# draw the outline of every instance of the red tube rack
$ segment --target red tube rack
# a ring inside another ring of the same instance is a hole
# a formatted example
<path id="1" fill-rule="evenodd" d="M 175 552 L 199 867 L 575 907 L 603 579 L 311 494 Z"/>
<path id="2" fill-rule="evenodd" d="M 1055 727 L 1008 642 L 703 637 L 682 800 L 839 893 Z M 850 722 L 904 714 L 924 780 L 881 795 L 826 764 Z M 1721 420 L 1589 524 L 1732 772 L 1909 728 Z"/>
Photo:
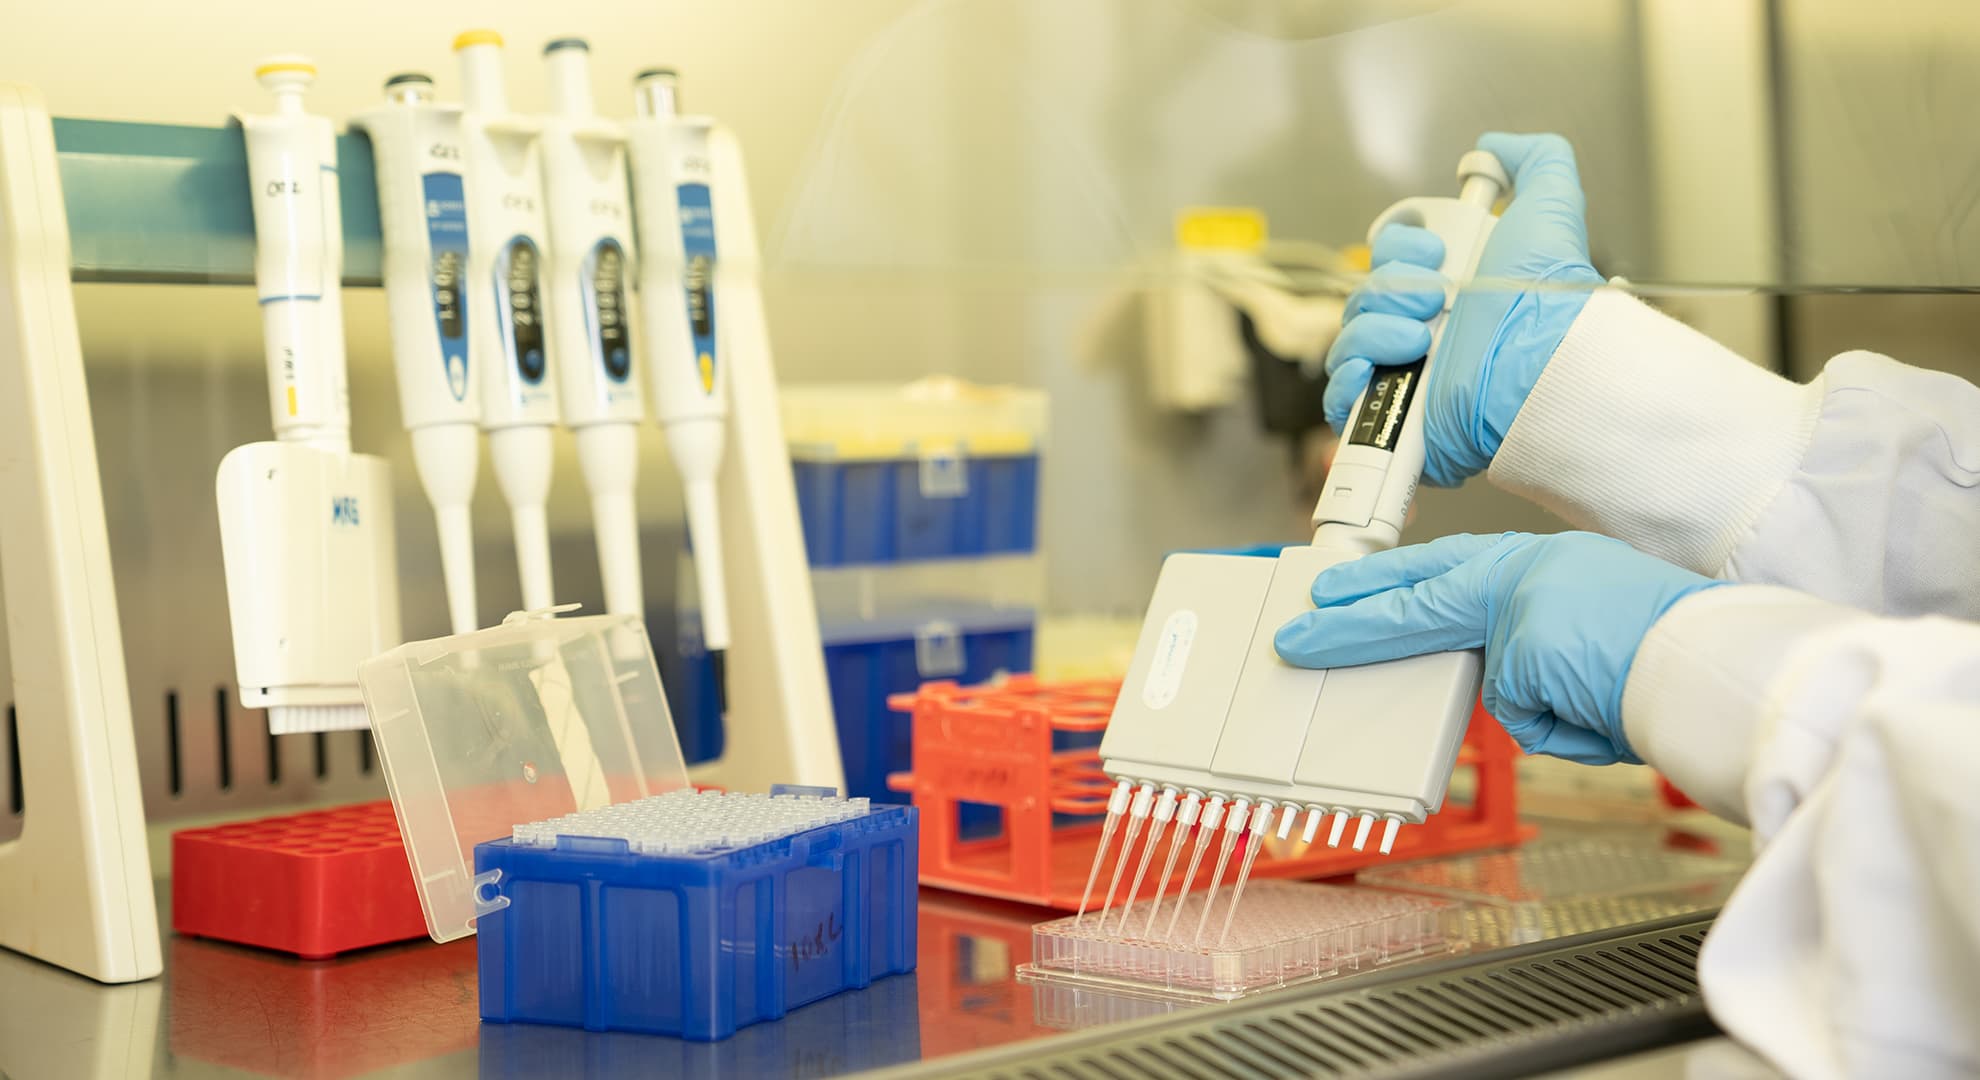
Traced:
<path id="1" fill-rule="evenodd" d="M 180 831 L 173 835 L 172 883 L 172 924 L 177 933 L 277 950 L 318 960 L 356 949 L 428 936 L 427 927 L 391 803 L 382 801 Z"/>
<path id="2" fill-rule="evenodd" d="M 921 814 L 920 880 L 924 885 L 1075 911 L 1101 834 L 1099 822 L 1054 825 L 1054 815 L 1102 816 L 1112 787 L 1095 749 L 1053 751 L 1053 734 L 1104 731 L 1120 687 L 1118 679 L 1045 684 L 1022 674 L 997 684 L 972 688 L 939 681 L 888 699 L 891 708 L 911 714 L 913 771 L 890 775 L 889 788 L 910 793 Z M 1300 843 L 1297 833 L 1288 841 L 1267 838 L 1253 877 L 1310 879 L 1345 875 L 1381 861 L 1414 859 L 1516 845 L 1534 833 L 1518 821 L 1515 767 L 1517 747 L 1482 707 L 1473 712 L 1445 807 L 1422 825 L 1402 829 L 1392 855 Z M 994 806 L 1002 813 L 1002 834 L 987 839 L 963 839 L 958 828 L 964 803 Z M 1158 883 L 1148 879 L 1137 897 L 1151 897 Z"/>

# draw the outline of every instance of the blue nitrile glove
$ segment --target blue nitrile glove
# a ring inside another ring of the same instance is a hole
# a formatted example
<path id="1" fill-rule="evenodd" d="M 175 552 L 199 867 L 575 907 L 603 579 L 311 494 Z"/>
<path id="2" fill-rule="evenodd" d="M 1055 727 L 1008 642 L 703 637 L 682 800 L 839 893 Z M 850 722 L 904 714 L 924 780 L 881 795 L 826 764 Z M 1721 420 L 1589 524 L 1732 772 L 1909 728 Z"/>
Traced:
<path id="1" fill-rule="evenodd" d="M 1298 667 L 1323 668 L 1351 666 L 1427 653 L 1484 647 L 1483 704 L 1523 749 L 1589 764 L 1640 763 L 1622 731 L 1621 698 L 1634 655 L 1652 624 L 1679 599 L 1720 583 L 1643 554 L 1620 541 L 1587 532 L 1544 536 L 1517 533 L 1449 536 L 1424 544 L 1379 552 L 1323 570 L 1311 585 L 1316 610 L 1298 615 L 1278 629 L 1274 642 L 1281 657 Z"/>
<path id="2" fill-rule="evenodd" d="M 1515 195 L 1487 242 L 1471 286 L 1459 292 L 1427 387 L 1425 480 L 1436 486 L 1454 486 L 1488 467 L 1527 396 L 1601 276 L 1589 265 L 1584 199 L 1571 146 L 1559 136 L 1494 134 L 1482 135 L 1477 147 L 1497 156 L 1513 180 Z M 1444 244 L 1435 234 L 1412 226 L 1390 225 L 1377 236 L 1371 256 L 1373 272 L 1347 302 L 1343 329 L 1328 352 L 1323 407 L 1329 423 L 1342 430 L 1354 401 L 1369 383 L 1372 366 L 1410 363 L 1426 354 L 1430 340 L 1425 321 L 1442 309 L 1442 281 L 1435 271 L 1444 257 Z"/>

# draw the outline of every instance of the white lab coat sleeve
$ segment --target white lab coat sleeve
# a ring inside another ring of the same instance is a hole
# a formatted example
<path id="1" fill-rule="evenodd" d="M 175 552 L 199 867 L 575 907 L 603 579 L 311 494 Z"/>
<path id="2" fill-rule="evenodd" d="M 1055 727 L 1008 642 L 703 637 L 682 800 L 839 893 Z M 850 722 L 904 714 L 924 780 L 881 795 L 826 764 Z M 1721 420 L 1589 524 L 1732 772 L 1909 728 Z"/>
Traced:
<path id="1" fill-rule="evenodd" d="M 1966 1076 L 1980 1072 L 1980 853 L 1980 625 L 1946 618 L 1880 618 L 1775 586 L 1728 586 L 1687 596 L 1652 627 L 1633 661 L 1622 700 L 1626 735 L 1642 757 L 1704 803 L 1753 824 L 1758 854 L 1709 934 L 1699 969 L 1709 1009 L 1722 1028 L 1793 1076 Z"/>
<path id="2" fill-rule="evenodd" d="M 1980 620 L 1980 563 L 1971 542 L 1980 532 L 1980 389 L 1955 376 L 1913 368 L 1876 354 L 1855 351 L 1833 358 L 1817 380 L 1801 386 L 1756 367 L 1713 340 L 1615 289 L 1592 296 L 1555 352 L 1509 430 L 1488 474 L 1495 484 L 1533 499 L 1578 527 L 1600 531 L 1696 572 L 1743 582 L 1783 585 L 1878 614 L 1942 614 Z"/>

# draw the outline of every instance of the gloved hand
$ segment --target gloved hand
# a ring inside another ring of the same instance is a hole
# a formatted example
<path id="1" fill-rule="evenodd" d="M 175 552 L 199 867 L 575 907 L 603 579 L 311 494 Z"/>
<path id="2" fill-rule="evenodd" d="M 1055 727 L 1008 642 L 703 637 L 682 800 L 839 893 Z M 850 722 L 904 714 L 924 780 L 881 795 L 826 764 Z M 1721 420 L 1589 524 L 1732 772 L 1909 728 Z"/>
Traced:
<path id="1" fill-rule="evenodd" d="M 1487 468 L 1531 389 L 1601 276 L 1590 265 L 1584 217 L 1585 203 L 1571 146 L 1561 136 L 1493 134 L 1482 135 L 1477 147 L 1498 157 L 1513 180 L 1515 195 L 1487 242 L 1472 285 L 1459 292 L 1426 388 L 1426 457 L 1424 479 L 1436 486 L 1454 486 Z M 1377 236 L 1371 258 L 1373 273 L 1348 299 L 1343 330 L 1328 352 L 1323 408 L 1330 424 L 1342 430 L 1354 401 L 1368 385 L 1373 366 L 1410 363 L 1426 354 L 1431 339 L 1425 322 L 1443 308 L 1442 278 L 1435 272 L 1444 257 L 1444 244 L 1434 233 L 1412 226 L 1390 225 Z"/>
<path id="2" fill-rule="evenodd" d="M 1293 664 L 1314 669 L 1351 666 L 1440 651 L 1484 647 L 1483 704 L 1523 749 L 1589 764 L 1642 763 L 1626 741 L 1621 717 L 1621 697 L 1634 655 L 1651 625 L 1682 597 L 1721 584 L 1596 534 L 1572 532 L 1549 536 L 1509 533 L 1497 536 L 1452 535 L 1424 544 L 1379 552 L 1326 569 L 1310 587 L 1317 610 L 1299 615 L 1276 631 L 1278 655 Z"/>

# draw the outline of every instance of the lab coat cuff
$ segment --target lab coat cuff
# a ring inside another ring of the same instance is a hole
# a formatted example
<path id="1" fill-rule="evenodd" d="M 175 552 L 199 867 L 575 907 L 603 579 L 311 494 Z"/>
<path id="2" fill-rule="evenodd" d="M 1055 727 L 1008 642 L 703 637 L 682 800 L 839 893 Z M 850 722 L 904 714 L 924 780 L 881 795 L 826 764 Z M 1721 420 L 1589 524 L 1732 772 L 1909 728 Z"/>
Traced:
<path id="1" fill-rule="evenodd" d="M 1759 585 L 1734 585 L 1702 590 L 1679 601 L 1654 623 L 1637 650 L 1626 679 L 1622 702 L 1624 734 L 1633 750 L 1701 806 L 1726 819 L 1745 824 L 1749 820 L 1743 797 L 1771 687 L 1799 643 L 1841 624 L 1871 616 L 1787 588 Z"/>
<path id="2" fill-rule="evenodd" d="M 1498 486 L 1531 499 L 1577 526 L 1620 538 L 1642 550 L 1700 573 L 1717 575 L 1799 465 L 1820 412 L 1820 387 L 1800 386 L 1755 366 L 1704 335 L 1614 288 L 1596 291 L 1567 332 L 1511 425 L 1487 475 Z"/>

